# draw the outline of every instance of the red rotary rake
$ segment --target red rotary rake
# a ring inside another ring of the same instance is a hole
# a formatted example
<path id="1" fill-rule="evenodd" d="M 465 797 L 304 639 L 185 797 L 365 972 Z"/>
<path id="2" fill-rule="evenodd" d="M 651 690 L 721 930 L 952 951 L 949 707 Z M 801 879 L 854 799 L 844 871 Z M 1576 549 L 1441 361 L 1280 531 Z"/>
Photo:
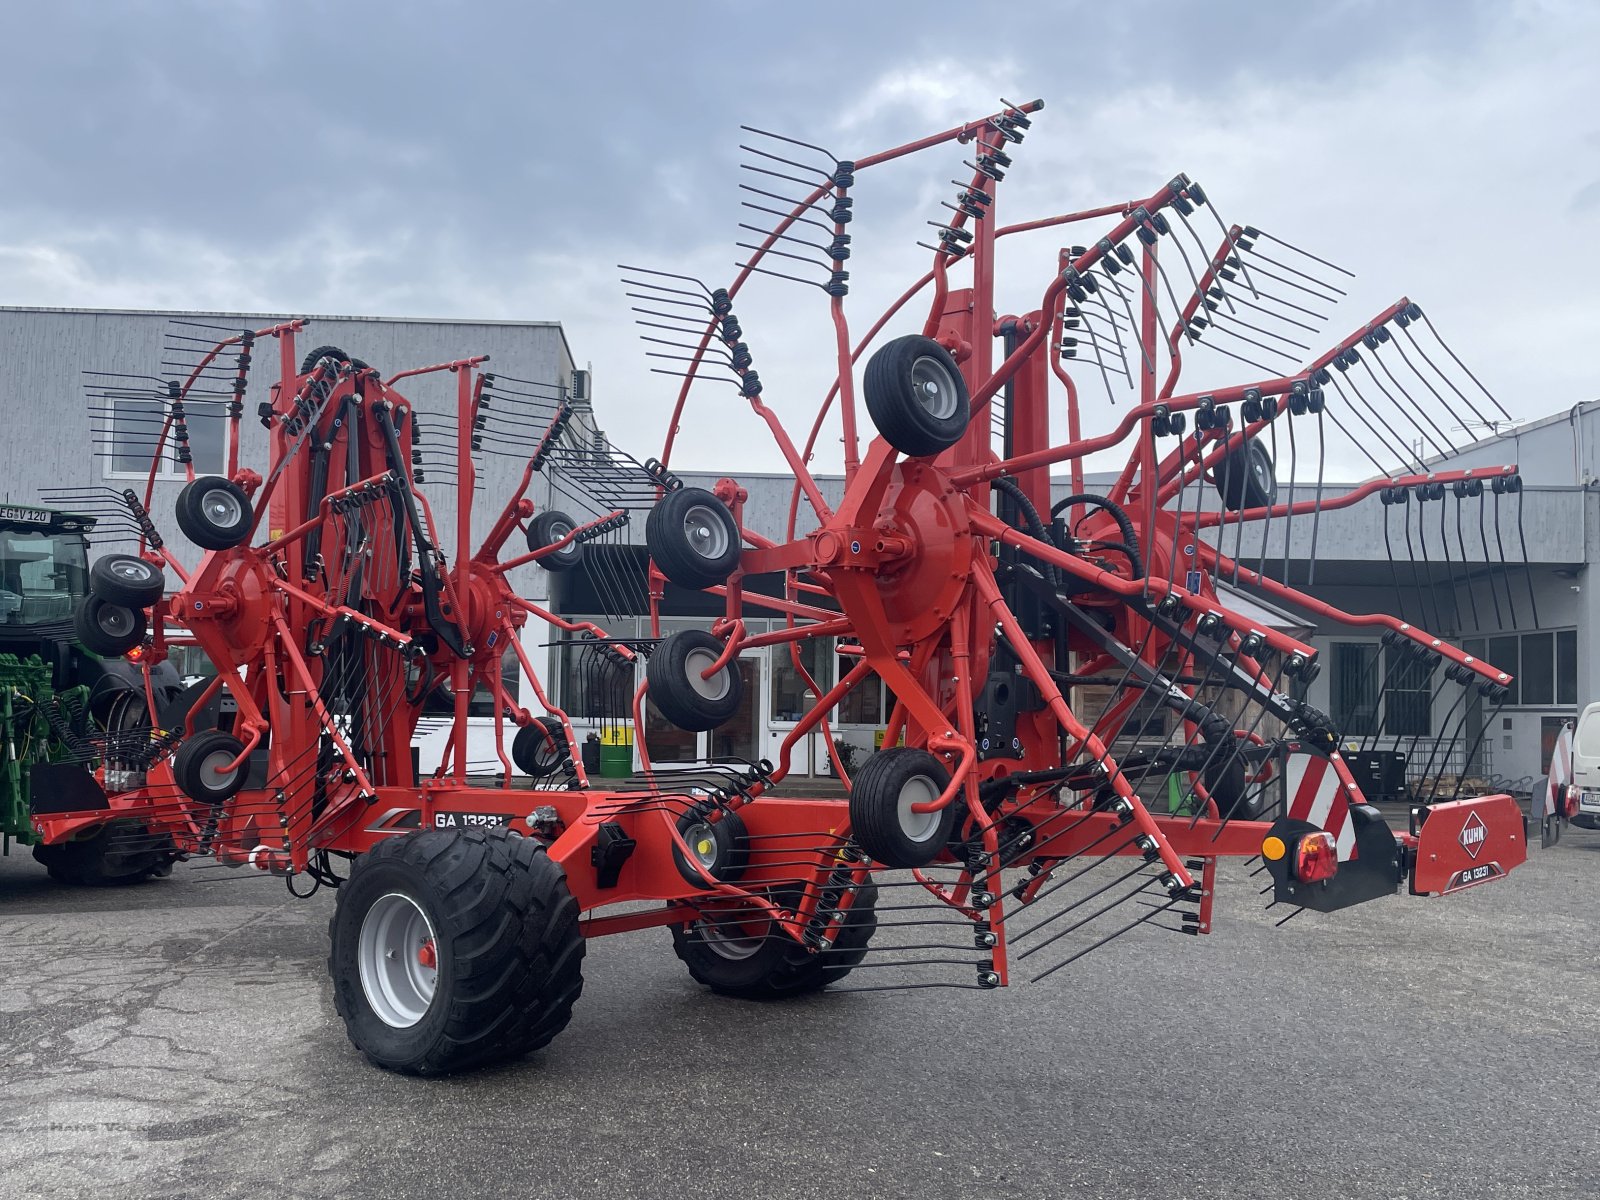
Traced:
<path id="1" fill-rule="evenodd" d="M 1446 562 L 1489 556 L 1485 511 L 1521 491 L 1515 468 L 1429 473 L 1408 441 L 1442 439 L 1436 409 L 1475 402 L 1435 361 L 1457 362 L 1405 299 L 1304 366 L 1198 394 L 1175 391 L 1185 351 L 1204 345 L 1246 361 L 1299 348 L 1291 329 L 1315 329 L 1336 268 L 1252 228 L 1223 225 L 1213 245 L 1194 230 L 1208 197 L 1183 175 L 1140 200 L 1011 227 L 998 226 L 995 196 L 1038 101 L 854 162 L 769 134 L 751 207 L 774 218 L 729 288 L 630 269 L 651 336 L 689 361 L 671 428 L 677 432 L 695 380 L 730 380 L 770 432 L 796 478 L 786 531 L 748 529 L 738 483 L 689 489 L 660 462 L 573 454 L 562 437 L 569 406 L 462 360 L 431 368 L 455 374 L 453 486 L 470 499 L 487 437 L 529 453 L 520 487 L 474 551 L 469 502 L 459 504 L 449 557 L 414 469 L 417 415 L 391 379 L 327 346 L 296 362 L 296 321 L 232 338 L 208 351 L 186 384 L 172 384 L 156 450 L 187 462 L 184 402 L 222 354 L 277 340 L 283 379 L 259 412 L 273 443 L 265 477 L 238 463 L 242 382 L 227 403 L 227 476 L 189 478 L 176 519 L 205 557 L 188 571 L 163 547 L 143 500 L 126 497 L 142 540 L 127 590 L 90 597 L 78 625 L 96 649 L 157 665 L 177 643 L 200 645 L 219 672 L 173 707 L 153 695 L 142 785 L 74 812 L 37 815 L 49 841 L 125 819 L 191 853 L 339 887 L 330 958 L 337 1006 L 355 1043 L 378 1065 L 418 1073 L 460 1069 L 545 1045 L 569 1020 L 587 936 L 666 925 L 693 977 L 720 993 L 771 1000 L 836 985 L 993 987 L 1048 974 L 1136 927 L 1209 933 L 1216 859 L 1261 856 L 1275 904 L 1328 911 L 1397 891 L 1438 894 L 1502 876 L 1525 858 L 1525 826 L 1511 797 L 1453 798 L 1427 807 L 1399 834 L 1364 799 L 1341 752 L 1341 730 L 1304 699 L 1318 651 L 1239 610 L 1240 585 L 1324 621 L 1384 630 L 1370 691 L 1388 700 L 1459 689 L 1451 715 L 1503 699 L 1510 677 L 1399 616 L 1344 613 L 1287 584 L 1291 528 L 1319 518 L 1375 493 L 1406 525 L 1437 507 Z M 546 696 L 517 636 L 532 615 L 621 671 L 647 659 L 633 714 L 648 700 L 682 729 L 714 729 L 739 708 L 741 651 L 783 645 L 814 697 L 777 760 L 652 767 L 622 788 L 598 789 L 585 775 L 569 720 Z M 953 143 L 972 154 L 927 272 L 855 343 L 845 315 L 854 181 L 870 167 Z M 646 496 L 655 632 L 669 584 L 722 596 L 726 614 L 708 629 L 621 640 L 526 602 L 505 581 L 512 566 L 582 567 L 584 543 L 619 527 Z M 734 304 L 754 273 L 817 285 L 836 326 L 837 378 L 800 447 L 765 398 Z M 775 796 L 795 745 L 876 676 L 895 697 L 884 748 L 848 777 L 848 801 Z M 1003 237 L 1089 219 L 1110 224 L 1094 245 L 1064 248 L 1035 309 L 1015 316 L 995 312 L 995 243 Z M 1322 489 L 1323 434 L 1339 410 L 1363 422 L 1362 452 L 1390 443 L 1402 465 L 1341 496 Z M 1082 437 L 1073 364 L 1137 389 L 1139 401 L 1108 435 Z M 480 686 L 492 694 L 500 770 L 490 779 L 468 774 L 467 697 Z M 527 488 L 544 468 L 600 500 L 590 521 L 534 511 Z M 447 753 L 429 775 L 411 749 L 426 701 L 444 691 L 454 705 Z M 843 499 L 830 504 L 807 462 L 834 404 L 844 445 Z M 1103 493 L 1087 490 L 1083 459 L 1132 439 L 1127 467 Z M 873 349 L 858 384 L 854 366 L 883 328 L 921 296 L 922 325 Z M 510 699 L 498 665 L 509 644 L 545 713 Z M 806 670 L 805 643 L 829 646 L 849 666 L 827 687 Z M 1468 554 L 1460 513 L 1475 500 L 1483 555 Z M 1067 463 L 1074 493 L 1052 503 L 1048 470 Z M 1315 482 L 1295 464 L 1296 440 L 1319 451 Z M 1458 560 L 1445 537 L 1445 496 L 1456 499 Z M 860 448 L 857 389 L 879 434 Z M 781 616 L 782 628 L 747 629 L 756 609 Z M 529 549 L 500 558 L 520 529 Z M 162 567 L 180 580 L 163 598 Z"/>

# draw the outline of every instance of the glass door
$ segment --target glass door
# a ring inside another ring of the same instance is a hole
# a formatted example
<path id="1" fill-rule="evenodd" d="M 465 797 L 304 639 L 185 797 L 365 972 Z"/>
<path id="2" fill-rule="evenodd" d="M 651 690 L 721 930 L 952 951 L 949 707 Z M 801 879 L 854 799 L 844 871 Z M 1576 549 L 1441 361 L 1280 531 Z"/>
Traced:
<path id="1" fill-rule="evenodd" d="M 738 657 L 735 662 L 744 686 L 739 708 L 729 720 L 709 733 L 701 735 L 701 749 L 711 759 L 729 758 L 752 761 L 761 757 L 761 740 L 760 717 L 764 707 L 761 693 L 762 675 L 762 655 L 758 652 Z"/>

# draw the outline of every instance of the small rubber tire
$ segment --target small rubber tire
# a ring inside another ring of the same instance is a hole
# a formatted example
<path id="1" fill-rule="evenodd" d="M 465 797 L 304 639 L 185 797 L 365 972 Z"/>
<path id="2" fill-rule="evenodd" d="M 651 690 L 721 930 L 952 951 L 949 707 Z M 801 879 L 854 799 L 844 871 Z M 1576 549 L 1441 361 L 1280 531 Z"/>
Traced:
<path id="1" fill-rule="evenodd" d="M 849 804 L 852 832 L 857 845 L 874 860 L 889 868 L 913 868 L 927 865 L 946 849 L 958 818 L 965 808 L 959 795 L 942 809 L 926 813 L 912 813 L 911 805 L 936 799 L 949 786 L 950 776 L 943 764 L 927 750 L 897 746 L 874 753 L 852 777 Z"/>
<path id="2" fill-rule="evenodd" d="M 147 631 L 147 621 L 143 610 L 109 602 L 92 594 L 83 598 L 75 608 L 73 616 L 74 631 L 80 643 L 92 653 L 102 657 L 120 657 L 143 642 Z"/>
<path id="3" fill-rule="evenodd" d="M 646 544 L 651 558 L 669 581 L 681 587 L 698 590 L 724 583 L 739 564 L 742 550 L 740 532 L 731 512 L 712 492 L 697 488 L 683 488 L 666 493 L 650 512 L 646 521 Z"/>
<path id="4" fill-rule="evenodd" d="M 1211 798 L 1216 804 L 1219 820 L 1254 820 L 1259 818 L 1269 801 L 1261 788 L 1251 793 L 1246 762 L 1238 747 L 1206 745 L 1207 759 L 1200 771 L 1200 778 Z"/>
<path id="5" fill-rule="evenodd" d="M 529 524 L 527 531 L 527 544 L 530 552 L 540 550 L 560 540 L 577 527 L 578 522 L 564 512 L 549 509 L 536 515 Z M 552 572 L 568 571 L 580 565 L 584 559 L 585 545 L 575 539 L 561 549 L 538 560 L 538 565 Z"/>
<path id="6" fill-rule="evenodd" d="M 217 476 L 205 476 L 188 483 L 180 492 L 175 505 L 177 523 L 186 537 L 197 546 L 206 550 L 226 550 L 238 545 L 248 537 L 253 521 L 253 512 L 250 500 L 242 488 L 230 480 Z"/>
<path id="7" fill-rule="evenodd" d="M 513 764 L 524 774 L 534 778 L 540 778 L 552 774 L 571 758 L 564 726 L 559 719 L 550 714 L 536 718 L 518 730 L 512 741 L 511 754 Z"/>
<path id="8" fill-rule="evenodd" d="M 878 925 L 875 909 L 879 889 L 870 882 L 859 888 L 830 948 L 812 952 L 782 931 L 770 930 L 763 936 L 735 939 L 719 936 L 718 923 L 698 922 L 672 928 L 673 948 L 695 981 L 718 994 L 746 1000 L 778 1001 L 818 992 L 848 975 L 863 959 Z M 792 908 L 799 894 L 791 890 L 777 901 Z"/>
<path id="9" fill-rule="evenodd" d="M 1244 441 L 1217 462 L 1215 469 L 1215 485 L 1225 508 L 1235 512 L 1269 507 L 1276 502 L 1277 488 L 1274 464 L 1270 453 L 1257 437 Z"/>
<path id="10" fill-rule="evenodd" d="M 721 726 L 736 714 L 743 699 L 744 683 L 733 661 L 710 679 L 701 678 L 702 673 L 713 665 L 726 649 L 724 642 L 704 630 L 685 630 L 670 635 L 662 640 L 647 660 L 646 671 L 649 698 L 668 721 L 685 731 L 704 732 Z"/>
<path id="11" fill-rule="evenodd" d="M 970 418 L 970 398 L 967 385 L 950 353 L 935 340 L 915 334 L 890 340 L 870 357 L 864 372 L 863 390 L 866 406 L 880 434 L 899 452 L 915 458 L 933 455 L 951 447 L 965 434 Z"/>
<path id="12" fill-rule="evenodd" d="M 114 554 L 96 559 L 90 566 L 88 576 L 89 591 L 108 602 L 134 609 L 144 609 L 160 601 L 165 591 L 164 573 L 160 567 L 136 555 Z"/>
<path id="13" fill-rule="evenodd" d="M 338 889 L 330 933 L 329 967 L 336 1009 L 354 1046 L 376 1066 L 410 1075 L 440 1075 L 518 1058 L 549 1043 L 568 1023 L 581 990 L 585 941 L 579 926 L 579 909 L 560 866 L 551 860 L 540 843 L 501 826 L 458 830 L 424 830 L 385 839 L 355 861 L 349 879 Z M 427 1005 L 415 1023 L 397 1026 L 378 1014 L 362 980 L 361 937 L 367 916 L 380 901 L 397 894 L 423 914 L 434 941 L 435 979 Z"/>
<path id="14" fill-rule="evenodd" d="M 701 812 L 689 811 L 677 821 L 677 830 L 708 874 L 719 883 L 732 883 L 742 878 L 748 866 L 749 835 L 743 820 L 735 810 L 723 809 L 718 820 L 711 822 Z M 675 844 L 673 850 L 674 864 L 682 877 L 694 887 L 708 890 L 710 886 Z"/>
<path id="15" fill-rule="evenodd" d="M 90 836 L 55 844 L 39 844 L 32 848 L 34 859 L 45 867 L 54 881 L 70 886 L 99 887 L 125 886 L 169 876 L 179 856 L 170 836 L 153 834 L 141 823 L 130 821 L 113 821 L 101 826 Z"/>
<path id="16" fill-rule="evenodd" d="M 345 362 L 358 369 L 369 369 L 368 364 L 359 359 L 353 358 L 341 348 L 329 344 L 312 349 L 302 360 L 300 374 L 305 375 L 312 371 L 322 358 L 331 358 L 340 362 Z"/>
<path id="17" fill-rule="evenodd" d="M 200 803 L 214 806 L 226 802 L 242 788 L 248 775 L 248 764 L 241 764 L 229 773 L 222 769 L 243 752 L 243 744 L 231 734 L 220 730 L 205 730 L 186 738 L 179 747 L 173 759 L 173 775 L 178 787 L 192 799 Z"/>

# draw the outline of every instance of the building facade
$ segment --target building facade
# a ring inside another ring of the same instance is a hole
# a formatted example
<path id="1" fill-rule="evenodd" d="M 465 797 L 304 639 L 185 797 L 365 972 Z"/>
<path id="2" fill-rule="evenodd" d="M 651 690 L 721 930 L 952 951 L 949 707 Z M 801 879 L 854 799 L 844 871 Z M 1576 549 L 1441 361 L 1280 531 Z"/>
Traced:
<path id="1" fill-rule="evenodd" d="M 1351 615 L 1392 612 L 1517 675 L 1510 697 L 1498 710 L 1443 687 L 1436 673 L 1390 669 L 1378 627 L 1297 614 L 1241 581 L 1219 581 L 1227 604 L 1297 634 L 1314 625 L 1323 668 L 1306 699 L 1333 715 L 1351 746 L 1406 751 L 1412 771 L 1467 775 L 1525 789 L 1545 770 L 1555 730 L 1600 696 L 1600 588 L 1586 577 L 1600 550 L 1600 403 L 1588 403 L 1473 444 L 1430 470 L 1518 464 L 1525 486 L 1514 496 L 1447 497 L 1430 505 L 1386 505 L 1376 496 L 1305 522 L 1230 526 L 1217 535 L 1230 555 Z M 177 372 L 173 336 L 202 340 L 283 320 L 269 314 L 169 313 L 0 308 L 0 397 L 17 433 L 0 441 L 0 499 L 65 508 L 143 480 L 148 469 L 148 414 L 127 398 L 104 399 L 107 379 L 165 380 Z M 613 456 L 559 324 L 315 317 L 300 335 L 300 351 L 333 344 L 391 374 L 402 369 L 489 353 L 489 369 L 537 383 L 576 403 L 566 439 L 604 463 Z M 569 619 L 587 618 L 621 638 L 649 637 L 642 506 L 625 528 L 591 545 L 580 569 L 559 574 L 525 566 L 511 577 L 519 593 Z M 773 759 L 809 702 L 786 647 L 749 652 L 739 660 L 746 687 L 742 710 L 723 728 L 700 735 L 675 730 L 646 707 L 644 739 L 658 762 L 727 755 Z M 628 741 L 636 678 L 575 650 L 568 637 L 531 620 L 523 646 L 583 736 Z M 893 699 L 877 681 L 852 693 L 836 715 L 833 734 L 859 759 L 878 745 Z M 739 473 L 730 461 L 728 473 L 747 489 L 746 523 L 769 536 L 782 536 L 795 482 L 788 476 Z M 515 446 L 479 456 L 473 525 L 485 529 L 518 483 L 524 463 Z M 248 417 L 277 374 L 277 361 L 258 351 L 243 430 L 242 462 L 266 460 L 265 432 Z M 721 601 L 667 586 L 662 633 L 714 620 Z M 402 385 L 424 422 L 452 410 L 454 385 L 448 375 L 423 375 Z M 182 484 L 178 465 L 169 461 L 158 474 L 153 512 L 187 561 L 199 557 L 164 517 Z M 539 507 L 571 508 L 584 481 L 548 471 L 536 477 L 530 496 Z M 198 472 L 221 470 L 220 434 L 199 420 L 191 438 Z M 842 670 L 831 645 L 809 643 L 805 666 L 824 690 Z M 817 733 L 794 747 L 796 772 L 828 772 L 827 747 Z M 441 528 L 452 528 L 456 490 L 447 476 L 426 485 Z M 475 716 L 470 757 L 493 770 L 492 718 Z M 1439 738 L 1463 717 L 1467 735 L 1445 756 Z M 753 632 L 782 618 L 751 605 L 745 617 Z M 96 553 L 120 548 L 115 530 L 93 538 Z M 685 483 L 710 488 L 720 476 L 688 473 Z M 842 492 L 842 480 L 819 481 L 830 502 Z M 424 735 L 424 761 L 436 748 L 437 732 Z M 642 458 L 655 447 L 623 446 Z"/>

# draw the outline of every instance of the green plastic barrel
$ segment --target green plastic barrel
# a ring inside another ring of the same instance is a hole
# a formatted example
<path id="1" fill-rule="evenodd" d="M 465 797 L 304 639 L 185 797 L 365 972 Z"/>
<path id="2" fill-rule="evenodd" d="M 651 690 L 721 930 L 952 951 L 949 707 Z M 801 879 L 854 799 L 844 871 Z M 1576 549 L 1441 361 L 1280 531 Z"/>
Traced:
<path id="1" fill-rule="evenodd" d="M 626 778 L 632 775 L 633 761 L 633 748 L 631 744 L 612 745 L 603 743 L 600 748 L 600 773 L 603 778 Z"/>

